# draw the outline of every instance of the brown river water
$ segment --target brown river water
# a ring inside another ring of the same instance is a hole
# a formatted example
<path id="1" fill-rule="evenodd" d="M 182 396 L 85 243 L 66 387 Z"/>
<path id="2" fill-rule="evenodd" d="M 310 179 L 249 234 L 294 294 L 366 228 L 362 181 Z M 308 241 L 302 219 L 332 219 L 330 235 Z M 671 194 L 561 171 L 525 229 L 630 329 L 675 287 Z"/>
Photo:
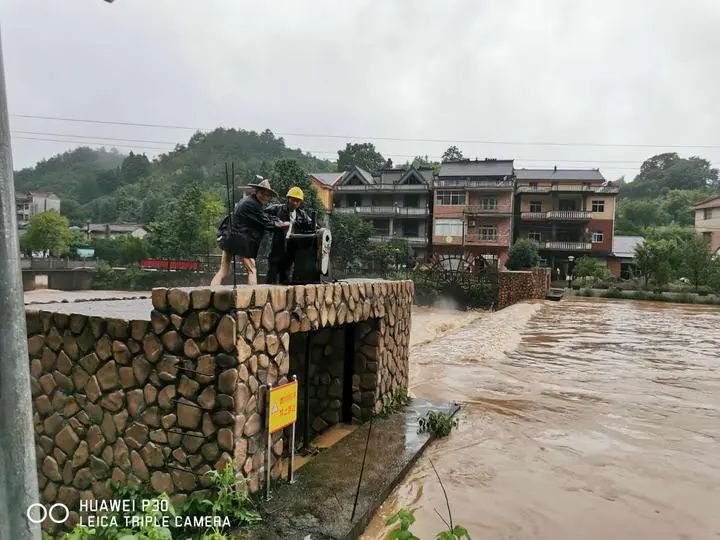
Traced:
<path id="1" fill-rule="evenodd" d="M 441 489 L 429 463 L 431 458 L 446 486 L 455 522 L 466 527 L 473 539 L 704 539 L 720 537 L 720 309 L 714 307 L 591 299 L 515 305 L 411 349 L 411 393 L 428 399 L 462 402 L 459 427 L 447 438 L 433 443 L 379 511 L 363 537 L 369 539 L 386 538 L 385 519 L 400 508 L 414 509 L 417 520 L 412 530 L 422 539 L 431 539 L 444 527 L 436 512 L 448 515 Z M 414 332 L 420 331 L 421 319 L 414 321 Z"/>

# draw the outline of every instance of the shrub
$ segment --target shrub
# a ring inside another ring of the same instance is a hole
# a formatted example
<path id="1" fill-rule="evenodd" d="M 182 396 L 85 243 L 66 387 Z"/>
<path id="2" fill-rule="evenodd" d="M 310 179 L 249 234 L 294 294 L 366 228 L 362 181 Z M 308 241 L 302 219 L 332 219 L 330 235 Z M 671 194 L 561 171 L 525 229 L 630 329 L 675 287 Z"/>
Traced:
<path id="1" fill-rule="evenodd" d="M 507 261 L 505 265 L 509 270 L 523 270 L 535 267 L 538 263 L 538 253 L 536 243 L 529 239 L 520 239 L 510 248 Z"/>
<path id="2" fill-rule="evenodd" d="M 613 287 L 608 289 L 604 296 L 607 298 L 612 298 L 616 299 L 620 298 L 624 298 L 624 296 L 623 292 L 619 289 L 615 287 Z"/>
<path id="3" fill-rule="evenodd" d="M 490 284 L 484 283 L 473 283 L 466 289 L 467 301 L 468 307 L 487 307 L 493 305 L 495 301 L 495 293 L 494 289 Z"/>

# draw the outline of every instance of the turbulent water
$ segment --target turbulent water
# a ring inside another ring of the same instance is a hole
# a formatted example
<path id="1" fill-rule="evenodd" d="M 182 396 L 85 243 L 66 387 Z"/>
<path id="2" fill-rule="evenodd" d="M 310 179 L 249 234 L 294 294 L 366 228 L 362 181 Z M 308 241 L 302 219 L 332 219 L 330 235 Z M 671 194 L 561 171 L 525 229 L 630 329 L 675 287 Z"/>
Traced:
<path id="1" fill-rule="evenodd" d="M 441 489 L 428 461 L 432 459 L 446 487 L 453 512 L 453 521 L 467 527 L 473 539 L 559 539 L 720 538 L 720 309 L 709 307 L 585 299 L 552 303 L 513 306 L 412 350 L 411 388 L 415 395 L 438 400 L 454 400 L 464 403 L 458 429 L 449 437 L 433 444 L 378 513 L 363 537 L 374 539 L 385 538 L 384 520 L 401 507 L 414 509 L 417 520 L 413 530 L 421 539 L 431 539 L 444 527 L 436 512 L 448 515 Z"/>

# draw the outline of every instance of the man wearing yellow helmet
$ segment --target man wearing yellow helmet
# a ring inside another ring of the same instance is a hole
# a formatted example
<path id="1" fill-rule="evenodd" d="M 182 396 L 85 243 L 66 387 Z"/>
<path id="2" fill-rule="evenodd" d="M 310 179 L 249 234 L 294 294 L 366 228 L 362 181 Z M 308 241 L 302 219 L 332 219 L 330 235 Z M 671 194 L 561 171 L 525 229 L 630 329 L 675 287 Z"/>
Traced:
<path id="1" fill-rule="evenodd" d="M 287 284 L 289 280 L 289 271 L 294 262 L 295 255 L 292 249 L 288 249 L 287 239 L 291 233 L 309 233 L 314 231 L 314 225 L 309 216 L 300 207 L 304 199 L 304 194 L 301 188 L 293 185 L 286 194 L 287 200 L 285 204 L 277 204 L 266 208 L 265 212 L 281 222 L 290 222 L 290 228 L 286 230 L 277 230 L 273 233 L 270 253 L 268 258 L 269 262 L 266 284 Z"/>

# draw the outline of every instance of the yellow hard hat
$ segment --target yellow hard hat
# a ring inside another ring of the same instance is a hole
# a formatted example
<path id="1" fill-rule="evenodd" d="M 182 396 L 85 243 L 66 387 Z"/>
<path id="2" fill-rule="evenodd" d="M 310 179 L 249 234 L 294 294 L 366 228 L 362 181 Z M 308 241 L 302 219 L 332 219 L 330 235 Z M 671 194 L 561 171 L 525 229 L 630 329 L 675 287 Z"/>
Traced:
<path id="1" fill-rule="evenodd" d="M 300 200 L 304 200 L 304 193 L 299 187 L 295 186 L 291 188 L 290 188 L 286 196 L 289 197 L 295 198 Z"/>

